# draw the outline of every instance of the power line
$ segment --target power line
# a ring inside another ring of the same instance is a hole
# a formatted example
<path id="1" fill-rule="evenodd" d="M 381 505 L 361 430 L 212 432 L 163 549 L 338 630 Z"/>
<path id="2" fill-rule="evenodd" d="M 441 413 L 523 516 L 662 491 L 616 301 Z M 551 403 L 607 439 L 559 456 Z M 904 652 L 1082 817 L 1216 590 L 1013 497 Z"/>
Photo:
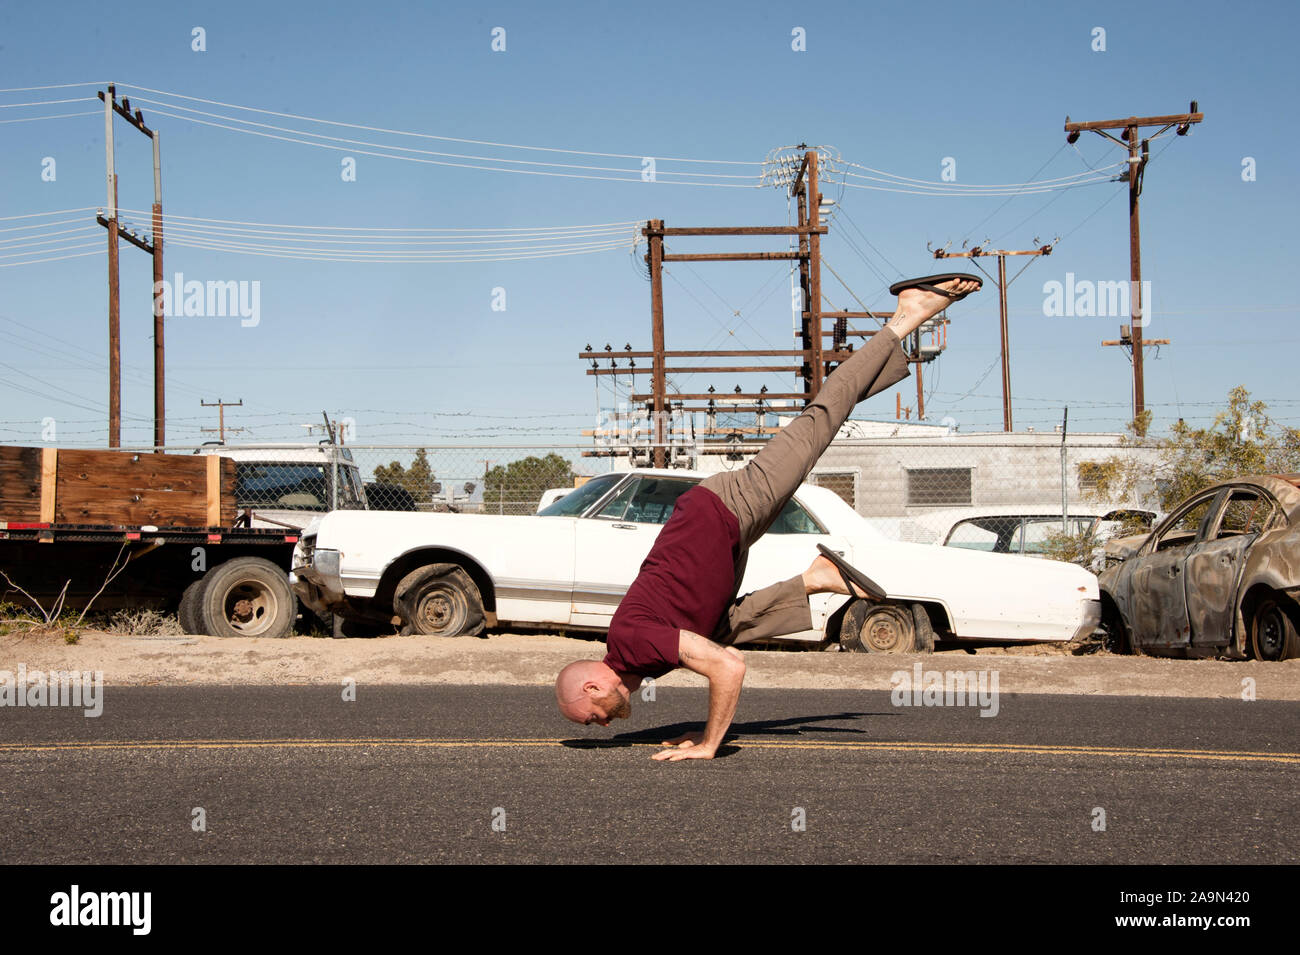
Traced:
<path id="1" fill-rule="evenodd" d="M 54 105 L 78 102 L 92 102 L 96 99 L 93 97 L 78 97 L 74 98 L 61 99 L 24 103 L 10 103 L 0 104 L 0 109 L 15 108 L 21 108 L 37 106 Z"/>
<path id="2" fill-rule="evenodd" d="M 333 150 L 348 149 L 362 154 L 465 168 L 539 175 L 619 181 L 643 181 L 640 171 L 614 167 L 445 152 L 353 139 L 231 116 L 173 102 L 179 100 L 319 125 L 465 145 L 550 154 L 636 160 L 644 160 L 646 155 L 530 145 L 450 136 L 344 122 L 214 100 L 132 84 L 120 84 L 124 87 L 169 98 L 162 101 L 139 95 L 137 101 L 150 104 L 160 115 L 208 126 Z M 1096 170 L 1043 180 L 1030 179 L 1024 182 L 983 184 L 934 181 L 899 175 L 840 158 L 827 156 L 825 181 L 829 184 L 838 171 L 841 189 L 847 186 L 923 195 L 1012 196 L 1071 187 L 1105 179 L 1092 175 Z M 697 173 L 656 169 L 655 182 L 680 185 L 705 185 L 756 188 L 768 179 L 766 173 L 759 174 L 757 182 L 719 182 L 723 180 L 754 178 L 753 174 L 714 172 Z M 769 167 L 769 162 L 703 159 L 691 157 L 655 157 L 656 163 L 691 163 L 704 165 Z M 48 100 L 12 106 L 54 104 L 63 100 Z M 373 152 L 355 147 L 372 147 L 390 152 Z M 595 173 L 624 173 L 616 176 L 591 175 Z M 503 163 L 507 166 L 485 165 L 481 163 Z M 527 169 L 509 166 L 550 167 Z M 692 178 L 708 182 L 678 181 Z M 394 152 L 420 154 L 395 156 Z M 582 172 L 558 172 L 564 169 Z"/>
<path id="3" fill-rule="evenodd" d="M 573 172 L 562 172 L 539 169 L 522 169 L 430 158 L 426 156 L 411 156 L 360 148 L 347 144 L 338 137 L 328 137 L 321 134 L 292 130 L 302 136 L 309 136 L 338 142 L 320 142 L 219 123 L 171 112 L 155 107 L 152 111 L 158 115 L 235 132 L 341 152 L 439 166 L 550 177 L 644 183 L 641 170 L 613 170 L 627 172 L 624 176 L 589 175 Z M 688 173 L 657 169 L 654 182 L 667 185 L 677 185 L 734 188 L 759 188 L 761 183 L 684 182 L 660 178 L 664 176 L 700 176 L 705 174 Z M 585 167 L 566 164 L 536 164 L 540 165 L 608 171 L 607 167 Z M 388 149 L 421 152 L 431 152 L 389 145 Z M 497 157 L 493 162 L 525 162 Z M 718 173 L 716 177 L 747 178 Z M 239 123 L 244 121 L 231 118 L 231 122 Z"/>
<path id="4" fill-rule="evenodd" d="M 1019 193 L 1017 192 L 1000 204 L 974 226 L 966 231 L 963 237 L 963 243 L 970 239 L 971 234 L 996 215 Z M 1051 164 L 1066 146 L 1062 144 L 1030 177 L 1030 181 Z"/>
<path id="5" fill-rule="evenodd" d="M 338 226 L 306 224 L 280 224 L 190 216 L 168 213 L 164 219 L 173 229 L 183 221 L 211 223 L 227 226 L 252 226 L 258 228 L 254 231 L 283 229 L 322 231 L 356 230 L 361 232 L 442 233 L 499 233 L 503 235 L 560 232 L 639 227 L 642 219 L 567 226 L 506 227 L 484 228 L 434 227 L 398 227 Z M 122 207 L 125 211 L 145 214 L 147 210 L 135 210 Z M 52 215 L 64 213 L 44 213 L 39 215 Z M 66 210 L 72 212 L 87 210 Z"/>
<path id="6" fill-rule="evenodd" d="M 90 211 L 94 211 L 96 207 L 89 206 L 70 209 L 6 216 L 0 216 L 0 221 L 13 221 L 21 219 L 38 218 L 77 213 Z"/>
<path id="7" fill-rule="evenodd" d="M 628 170 L 621 167 L 596 166 L 480 155 L 453 153 L 351 139 L 236 118 L 161 102 L 140 96 L 140 102 L 182 110 L 251 127 L 295 134 L 333 143 L 339 143 L 346 147 L 365 146 L 394 150 L 399 152 L 479 162 L 499 162 L 527 166 L 551 166 L 557 168 L 599 172 L 635 172 L 637 180 L 641 180 L 641 170 Z M 695 173 L 668 171 L 664 174 L 703 178 L 752 179 L 752 175 L 717 173 Z M 216 123 L 207 123 L 190 116 L 182 116 L 155 109 L 158 114 L 207 125 L 221 126 Z M 257 130 L 222 127 L 256 135 Z M 325 145 L 320 143 L 305 142 L 310 145 Z M 645 157 L 625 157 L 639 160 Z M 528 171 L 504 169 L 499 171 Z M 408 158 L 397 156 L 389 158 Z M 656 165 L 660 160 L 656 156 Z"/>
<path id="8" fill-rule="evenodd" d="M 61 84 L 38 86 L 0 89 L 0 93 L 24 92 L 83 87 L 95 87 L 103 85 L 105 81 L 94 81 L 96 82 Z"/>
<path id="9" fill-rule="evenodd" d="M 124 87 L 211 105 L 327 125 L 449 142 L 533 151 L 550 152 L 611 158 L 643 159 L 646 154 L 626 154 L 513 144 L 406 131 L 323 119 L 294 114 L 238 105 L 130 84 L 118 84 Z M 755 161 L 717 160 L 671 157 L 656 157 L 658 161 L 675 162 L 711 163 L 726 165 L 763 165 Z M 163 104 L 183 109 L 173 104 Z"/>
<path id="10" fill-rule="evenodd" d="M 24 117 L 2 120 L 0 120 L 0 124 L 10 124 L 79 117 L 94 115 L 99 115 L 98 109 L 84 112 L 72 113 L 55 114 L 44 116 Z"/>
<path id="11" fill-rule="evenodd" d="M 84 257 L 105 254 L 105 250 L 101 248 L 95 251 L 77 253 L 13 262 L 0 262 L 0 268 L 13 267 L 47 263 L 67 259 Z M 72 246 L 68 248 L 80 248 L 84 246 Z M 95 246 L 100 243 L 90 243 Z M 64 251 L 62 250 L 47 250 L 51 251 Z"/>
<path id="12" fill-rule="evenodd" d="M 232 220 L 220 220 L 186 216 L 162 216 L 170 243 L 213 251 L 296 259 L 357 262 L 503 261 L 582 254 L 630 248 L 635 240 L 634 222 L 618 222 L 571 226 L 513 227 L 499 229 L 417 228 L 349 226 L 293 226 Z M 76 227 L 81 220 L 56 218 L 74 210 L 6 217 L 3 221 L 46 219 L 2 228 L 0 233 L 18 233 L 12 237 L 0 239 L 0 266 L 33 264 L 65 257 L 51 255 L 92 247 L 94 243 L 75 243 L 89 226 Z M 4 252 L 5 246 L 23 244 L 24 251 Z M 150 215 L 147 211 L 119 208 L 120 212 Z M 72 229 L 56 229 L 67 224 Z"/>
<path id="13" fill-rule="evenodd" d="M 1039 191 L 1094 181 L 1093 177 L 1101 169 L 1095 169 L 1052 179 L 1039 180 L 1031 176 L 1029 180 L 1019 183 L 977 184 L 924 180 L 901 176 L 870 168 L 851 161 L 844 161 L 845 165 L 867 170 L 877 175 L 866 176 L 845 171 L 844 176 L 886 183 L 892 185 L 914 185 L 939 194 L 977 193 L 983 191 L 996 191 L 1015 190 L 1016 194 L 1027 189 Z M 1054 154 L 1038 171 L 1040 171 L 1055 158 Z M 1120 166 L 1123 162 L 1117 162 L 1112 166 Z"/>

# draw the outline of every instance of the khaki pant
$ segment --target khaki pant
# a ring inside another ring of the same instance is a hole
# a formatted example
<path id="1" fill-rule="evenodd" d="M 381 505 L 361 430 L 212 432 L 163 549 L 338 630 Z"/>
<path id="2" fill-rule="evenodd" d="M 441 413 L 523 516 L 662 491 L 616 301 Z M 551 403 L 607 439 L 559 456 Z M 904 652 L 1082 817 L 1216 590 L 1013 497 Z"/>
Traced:
<path id="1" fill-rule="evenodd" d="M 816 399 L 796 418 L 778 432 L 746 466 L 735 471 L 715 473 L 701 483 L 717 495 L 739 521 L 741 553 L 736 569 L 735 586 L 738 593 L 744 573 L 748 549 L 768 530 L 816 464 L 857 403 L 890 387 L 910 374 L 897 335 L 887 328 L 875 335 L 825 381 Z M 811 629 L 811 615 L 801 576 L 737 597 L 712 639 L 723 644 L 743 643 Z"/>

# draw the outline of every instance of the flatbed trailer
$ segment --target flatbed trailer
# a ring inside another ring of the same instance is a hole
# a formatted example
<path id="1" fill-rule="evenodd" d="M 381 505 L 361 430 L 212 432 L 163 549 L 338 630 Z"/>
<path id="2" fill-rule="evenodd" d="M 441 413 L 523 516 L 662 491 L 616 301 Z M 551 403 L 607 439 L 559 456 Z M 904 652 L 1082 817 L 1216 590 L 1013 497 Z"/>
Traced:
<path id="1" fill-rule="evenodd" d="M 234 500 L 234 461 L 216 456 L 156 455 L 147 453 L 0 447 L 0 568 L 12 582 L 0 578 L 0 599 L 21 604 L 28 602 L 18 587 L 48 611 L 63 592 L 65 608 L 76 609 L 93 601 L 93 610 L 142 609 L 177 611 L 185 632 L 232 636 L 280 637 L 292 632 L 298 604 L 287 580 L 298 530 L 245 527 L 247 515 L 237 515 Z"/>

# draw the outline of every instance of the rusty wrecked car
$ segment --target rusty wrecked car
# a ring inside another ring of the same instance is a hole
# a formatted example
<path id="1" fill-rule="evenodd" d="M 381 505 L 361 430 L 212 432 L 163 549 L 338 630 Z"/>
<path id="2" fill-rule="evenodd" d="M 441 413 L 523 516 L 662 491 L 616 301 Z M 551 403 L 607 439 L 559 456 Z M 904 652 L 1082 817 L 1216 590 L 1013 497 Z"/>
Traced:
<path id="1" fill-rule="evenodd" d="M 1109 542 L 1108 550 L 1122 561 L 1101 573 L 1099 583 L 1102 605 L 1101 644 L 1113 652 L 1195 657 L 1220 656 L 1236 659 L 1281 660 L 1300 656 L 1300 474 L 1241 477 L 1219 482 L 1185 499 L 1147 535 Z"/>

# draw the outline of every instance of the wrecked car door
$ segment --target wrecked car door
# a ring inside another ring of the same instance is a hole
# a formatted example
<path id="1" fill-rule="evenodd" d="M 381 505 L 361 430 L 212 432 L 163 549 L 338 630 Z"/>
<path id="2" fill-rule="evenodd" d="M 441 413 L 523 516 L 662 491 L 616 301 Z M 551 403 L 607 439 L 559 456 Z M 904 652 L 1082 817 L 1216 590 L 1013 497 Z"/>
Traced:
<path id="1" fill-rule="evenodd" d="M 1207 495 L 1193 499 L 1162 528 L 1133 572 L 1133 610 L 1132 631 L 1135 641 L 1142 646 L 1159 647 L 1175 647 L 1188 645 L 1190 632 L 1188 609 L 1186 562 L 1201 539 L 1201 532 L 1221 493 L 1216 490 Z"/>
<path id="2" fill-rule="evenodd" d="M 1210 524 L 1204 541 L 1193 548 L 1187 560 L 1186 573 L 1189 594 L 1188 609 L 1191 644 L 1197 646 L 1222 646 L 1231 642 L 1237 592 L 1247 551 L 1274 517 L 1276 506 L 1261 490 L 1243 487 L 1231 489 L 1218 519 Z"/>

